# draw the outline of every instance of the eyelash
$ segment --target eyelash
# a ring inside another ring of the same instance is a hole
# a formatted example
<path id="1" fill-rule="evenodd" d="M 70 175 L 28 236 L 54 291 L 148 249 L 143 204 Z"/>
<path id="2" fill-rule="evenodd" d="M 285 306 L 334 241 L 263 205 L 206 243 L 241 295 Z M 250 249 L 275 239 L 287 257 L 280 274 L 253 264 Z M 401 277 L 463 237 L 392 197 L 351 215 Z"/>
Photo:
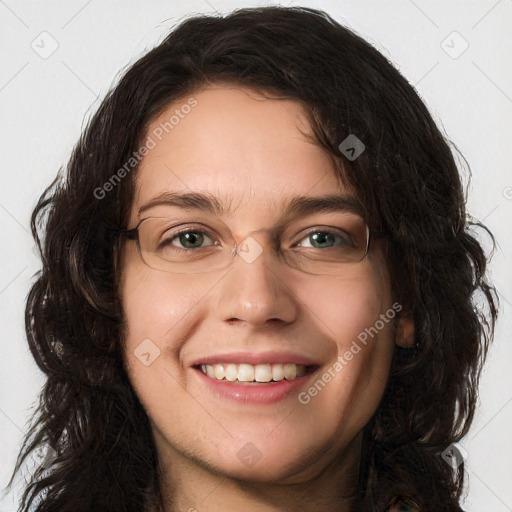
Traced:
<path id="1" fill-rule="evenodd" d="M 211 241 L 213 238 L 208 231 L 203 230 L 194 228 L 185 228 L 177 232 L 173 233 L 172 237 L 167 238 L 159 244 L 160 247 L 167 246 L 171 246 L 176 247 L 172 242 L 173 240 L 177 239 L 181 235 L 188 233 L 200 233 L 207 236 Z M 326 229 L 328 228 L 313 227 L 306 233 L 304 235 L 299 241 L 300 242 L 307 238 L 313 234 L 319 233 L 326 234 L 332 234 L 334 235 L 343 242 L 344 241 L 344 235 L 341 235 L 339 231 L 332 228 Z M 190 251 L 190 250 L 203 248 L 204 247 L 192 248 L 183 248 L 177 247 L 178 251 L 179 250 Z M 219 245 L 214 242 L 211 246 Z M 347 239 L 345 243 L 350 243 Z M 319 248 L 310 247 L 317 250 Z M 348 233 L 345 237 L 349 238 Z M 293 247 L 297 246 L 297 242 Z"/>

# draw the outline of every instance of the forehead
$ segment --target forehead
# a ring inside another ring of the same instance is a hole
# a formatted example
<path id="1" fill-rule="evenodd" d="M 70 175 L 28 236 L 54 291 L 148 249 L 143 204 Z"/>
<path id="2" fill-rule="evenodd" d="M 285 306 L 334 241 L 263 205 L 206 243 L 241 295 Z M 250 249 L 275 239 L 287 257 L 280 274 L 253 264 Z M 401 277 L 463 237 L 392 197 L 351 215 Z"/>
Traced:
<path id="1" fill-rule="evenodd" d="M 325 150 L 313 142 L 313 133 L 300 104 L 294 100 L 269 99 L 250 89 L 222 86 L 213 86 L 172 102 L 148 127 L 145 140 L 153 139 L 153 146 L 142 160 L 137 172 L 135 197 L 132 207 L 132 219 L 145 203 L 166 192 L 179 191 L 190 193 L 201 192 L 217 197 L 228 214 L 240 213 L 240 209 L 250 210 L 252 215 L 277 211 L 294 196 L 350 195 L 335 173 L 332 162 Z"/>

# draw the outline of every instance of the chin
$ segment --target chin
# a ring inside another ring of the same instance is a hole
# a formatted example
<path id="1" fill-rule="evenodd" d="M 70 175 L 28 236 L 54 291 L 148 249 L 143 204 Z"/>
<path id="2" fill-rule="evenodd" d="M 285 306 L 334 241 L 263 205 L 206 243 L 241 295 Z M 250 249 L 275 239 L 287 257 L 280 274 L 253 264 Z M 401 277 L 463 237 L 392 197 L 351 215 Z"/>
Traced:
<path id="1" fill-rule="evenodd" d="M 296 483 L 300 481 L 299 474 L 301 474 L 311 466 L 334 445 L 331 441 L 319 444 L 316 437 L 314 445 L 307 445 L 297 439 L 289 438 L 287 442 L 281 442 L 281 440 L 265 441 L 264 434 L 254 438 L 255 442 L 250 441 L 246 435 L 243 441 L 232 442 L 230 446 L 219 446 L 219 452 L 206 463 L 209 467 L 231 479 L 263 483 Z"/>

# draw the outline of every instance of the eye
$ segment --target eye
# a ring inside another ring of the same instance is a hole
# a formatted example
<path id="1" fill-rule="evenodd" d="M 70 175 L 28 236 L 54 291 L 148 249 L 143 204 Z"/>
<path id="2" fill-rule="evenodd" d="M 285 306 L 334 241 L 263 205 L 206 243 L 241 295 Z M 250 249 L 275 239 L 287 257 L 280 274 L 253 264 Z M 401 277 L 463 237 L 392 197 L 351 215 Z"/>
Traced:
<path id="1" fill-rule="evenodd" d="M 302 243 L 297 244 L 298 247 L 327 248 L 334 247 L 351 247 L 352 245 L 349 235 L 345 233 L 336 231 L 337 232 L 321 229 L 316 229 L 310 232 L 301 240 L 307 240 L 310 244 L 309 246 Z"/>
<path id="2" fill-rule="evenodd" d="M 210 245 L 217 245 L 217 242 L 213 242 L 210 237 L 205 231 L 197 230 L 199 229 L 188 228 L 174 233 L 159 244 L 159 248 L 171 248 L 168 246 L 175 246 L 181 249 L 188 249 L 201 248 L 203 243 L 206 241 L 212 242 Z"/>

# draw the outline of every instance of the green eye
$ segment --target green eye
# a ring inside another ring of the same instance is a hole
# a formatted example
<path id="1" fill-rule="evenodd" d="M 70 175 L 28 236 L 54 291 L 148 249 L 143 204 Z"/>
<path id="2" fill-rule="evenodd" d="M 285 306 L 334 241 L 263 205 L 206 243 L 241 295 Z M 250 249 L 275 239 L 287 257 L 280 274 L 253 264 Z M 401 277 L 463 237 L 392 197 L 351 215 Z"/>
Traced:
<path id="1" fill-rule="evenodd" d="M 319 232 L 313 234 L 309 236 L 310 240 L 313 240 L 315 244 L 319 244 L 320 246 L 324 246 L 327 244 L 331 247 L 335 242 L 336 237 L 331 233 L 325 232 Z"/>
<path id="2" fill-rule="evenodd" d="M 194 249 L 203 247 L 203 243 L 209 240 L 211 243 L 211 238 L 203 231 L 195 229 L 186 229 L 173 234 L 161 242 L 158 247 L 160 249 L 165 248 L 178 247 L 178 249 Z M 212 243 L 208 245 L 214 245 L 213 241 Z"/>
<path id="3" fill-rule="evenodd" d="M 350 240 L 349 242 L 348 236 L 344 236 L 331 231 L 323 230 L 312 231 L 301 240 L 309 240 L 310 245 L 305 245 L 301 242 L 296 246 L 301 247 L 325 248 L 336 247 L 341 247 L 345 246 L 350 245 Z M 338 240 L 338 243 L 335 242 Z"/>
<path id="4" fill-rule="evenodd" d="M 205 238 L 201 232 L 197 231 L 188 231 L 180 234 L 172 239 L 178 239 L 181 244 L 186 248 L 194 248 L 201 245 Z"/>

